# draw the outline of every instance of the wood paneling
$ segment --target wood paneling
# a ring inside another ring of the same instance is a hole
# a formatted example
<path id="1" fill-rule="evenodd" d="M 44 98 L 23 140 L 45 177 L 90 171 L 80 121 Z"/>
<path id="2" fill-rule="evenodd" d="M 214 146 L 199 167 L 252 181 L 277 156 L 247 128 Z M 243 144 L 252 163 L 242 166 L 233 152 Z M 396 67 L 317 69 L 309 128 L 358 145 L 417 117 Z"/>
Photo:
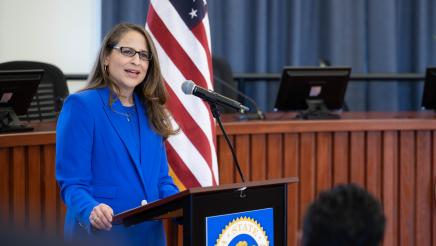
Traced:
<path id="1" fill-rule="evenodd" d="M 247 133 L 247 135 L 241 135 L 236 137 L 235 147 L 238 160 L 241 170 L 244 175 L 244 177 L 245 181 L 249 181 L 250 177 L 245 175 L 249 175 L 250 171 L 249 173 L 250 167 L 249 169 L 250 161 L 250 148 L 249 150 L 250 142 L 250 137 Z M 235 177 L 234 181 L 238 183 L 242 181 L 240 177 L 240 175 L 237 169 L 235 169 L 234 172 L 234 177 Z"/>
<path id="2" fill-rule="evenodd" d="M 348 164 L 349 162 L 349 134 L 346 132 L 336 132 L 332 134 L 334 135 L 333 144 L 333 158 L 332 163 L 334 175 L 333 176 L 333 184 L 336 185 L 346 183 L 349 181 L 349 172 L 350 168 Z"/>
<path id="3" fill-rule="evenodd" d="M 300 194 L 299 200 L 300 208 L 299 221 L 301 221 L 307 207 L 314 198 L 315 196 L 316 183 L 315 182 L 316 173 L 315 164 L 316 157 L 315 153 L 315 133 L 302 133 L 300 140 L 300 150 L 299 177 L 300 181 L 299 186 L 300 190 L 299 194 Z"/>
<path id="4" fill-rule="evenodd" d="M 267 164 L 268 162 L 267 169 L 266 178 L 269 179 L 274 179 L 282 177 L 283 173 L 283 144 L 282 135 L 280 134 L 268 134 L 267 137 Z"/>
<path id="5" fill-rule="evenodd" d="M 218 156 L 219 169 L 220 177 L 220 183 L 223 184 L 229 184 L 234 182 L 234 167 L 232 155 L 227 144 L 223 136 L 223 138 L 218 139 L 217 143 L 218 147 L 218 153 L 222 153 L 222 154 Z M 234 138 L 230 137 L 230 142 L 233 146 L 233 139 Z"/>
<path id="6" fill-rule="evenodd" d="M 0 223 L 5 224 L 9 224 L 11 215 L 11 200 L 10 191 L 11 187 L 10 182 L 11 177 L 10 172 L 11 161 L 9 155 L 9 148 L 0 148 Z"/>
<path id="7" fill-rule="evenodd" d="M 65 208 L 60 200 L 58 188 L 54 177 L 55 167 L 55 144 L 39 145 L 31 145 L 27 146 L 18 144 L 15 147 L 0 148 L 0 220 L 1 224 L 7 224 L 20 230 L 24 229 L 34 232 L 42 232 L 48 234 L 60 234 L 63 230 L 63 219 L 65 212 Z"/>
<path id="8" fill-rule="evenodd" d="M 366 164 L 365 177 L 367 190 L 376 196 L 380 200 L 382 195 L 381 191 L 382 179 L 382 170 L 383 166 L 381 160 L 382 160 L 381 151 L 382 151 L 381 134 L 379 131 L 372 131 L 367 133 L 366 146 L 366 157 L 365 155 Z"/>
<path id="9" fill-rule="evenodd" d="M 398 143 L 398 136 L 397 132 L 391 131 L 386 131 L 383 135 L 383 151 L 382 155 L 383 165 L 383 197 L 382 201 L 387 222 L 386 227 L 386 231 L 384 241 L 384 245 L 398 245 L 399 226 L 398 221 L 399 212 L 398 208 L 399 200 L 398 191 L 399 193 L 398 180 Z"/>
<path id="10" fill-rule="evenodd" d="M 25 162 L 25 158 L 24 147 L 17 147 L 12 149 L 12 162 L 15 164 L 9 167 L 12 169 L 12 185 L 11 189 L 12 197 L 12 205 L 11 203 L 12 211 L 13 225 L 19 227 L 25 227 L 25 219 L 26 211 L 25 207 L 26 203 L 26 173 L 25 175 L 27 163 Z"/>
<path id="11" fill-rule="evenodd" d="M 349 154 L 350 158 L 350 164 L 349 162 L 350 170 L 350 181 L 359 185 L 364 186 L 365 184 L 365 170 L 366 172 L 365 163 L 366 151 L 365 136 L 365 132 L 361 131 L 357 131 L 355 132 L 351 132 L 350 150 Z"/>
<path id="12" fill-rule="evenodd" d="M 324 132 L 317 134 L 316 145 L 316 187 L 316 192 L 319 192 L 328 189 L 332 184 L 333 171 L 332 160 L 332 134 L 330 133 Z"/>
<path id="13" fill-rule="evenodd" d="M 431 231 L 432 239 L 432 245 L 436 245 L 436 131 L 432 131 L 431 140 L 432 145 L 431 146 L 431 156 L 432 164 L 431 166 L 432 170 L 431 175 L 432 179 L 431 184 L 432 189 L 431 202 L 431 207 L 432 215 L 431 213 L 432 223 L 432 227 Z"/>
<path id="14" fill-rule="evenodd" d="M 255 146 L 252 140 L 250 148 L 253 153 L 263 149 L 259 144 L 264 144 L 267 150 L 267 178 L 271 178 L 268 172 L 274 170 L 274 177 L 279 177 L 280 169 L 283 177 L 298 176 L 301 182 L 296 186 L 291 186 L 288 192 L 288 245 L 295 245 L 297 232 L 301 226 L 303 216 L 307 206 L 320 191 L 327 189 L 336 184 L 353 182 L 363 186 L 382 202 L 387 220 L 384 245 L 436 245 L 436 217 L 435 213 L 436 151 L 436 120 L 431 117 L 400 119 L 382 119 L 326 121 L 289 121 L 279 123 L 278 121 L 236 123 L 228 122 L 226 128 L 231 136 L 245 135 L 252 131 L 251 137 L 265 136 L 266 142 L 259 141 Z M 256 172 L 257 165 L 251 165 L 250 173 Z M 261 180 L 265 177 L 260 175 L 252 180 Z M 273 152 L 275 156 L 271 158 L 269 152 Z M 221 156 L 227 153 L 217 152 Z M 252 159 L 252 164 L 257 162 Z M 218 139 L 223 138 L 219 134 Z"/>
<path id="15" fill-rule="evenodd" d="M 427 131 L 420 131 L 416 133 L 416 160 L 415 164 L 416 176 L 415 200 L 416 208 L 416 226 L 415 230 L 416 232 L 415 245 L 431 245 L 431 237 L 427 237 L 431 234 L 432 223 L 431 202 L 428 198 L 432 196 L 431 167 L 431 132 Z"/>
<path id="16" fill-rule="evenodd" d="M 299 165 L 297 165 L 299 162 L 299 143 L 298 145 L 299 138 L 298 134 L 294 133 L 288 133 L 284 135 L 284 157 L 283 161 L 284 169 L 284 177 L 299 177 Z M 288 241 L 291 246 L 298 241 L 297 234 L 300 222 L 298 214 L 300 214 L 299 209 L 300 209 L 299 202 L 299 191 L 298 186 L 294 184 L 288 186 L 288 205 L 287 218 Z"/>
<path id="17" fill-rule="evenodd" d="M 288 245 L 295 245 L 297 236 L 306 208 L 318 193 L 336 184 L 354 182 L 363 186 L 381 200 L 387 219 L 387 223 L 384 245 L 436 245 L 435 185 L 436 181 L 436 120 L 433 115 L 409 114 L 405 117 L 400 115 L 372 114 L 346 114 L 342 120 L 330 121 L 303 121 L 289 120 L 289 115 L 279 114 L 269 114 L 266 121 L 240 122 L 224 119 L 224 125 L 235 148 L 242 169 L 247 180 L 256 181 L 275 178 L 299 176 L 301 182 L 288 188 Z M 60 200 L 59 191 L 54 177 L 55 159 L 55 132 L 44 129 L 40 132 L 0 135 L 0 222 L 25 227 L 50 233 L 61 233 L 65 208 Z M 220 130 L 217 128 L 217 149 L 219 166 L 220 184 L 226 184 L 240 181 L 230 152 Z"/>
<path id="18" fill-rule="evenodd" d="M 400 230 L 400 245 L 414 245 L 415 229 L 415 206 L 416 202 L 415 197 L 415 159 L 414 153 L 415 147 L 414 136 L 414 132 L 410 131 L 404 131 L 400 133 L 400 161 L 399 165 L 400 171 L 399 181 L 400 191 L 400 208 L 399 208 L 401 215 L 399 218 Z"/>
<path id="19" fill-rule="evenodd" d="M 40 146 L 30 146 L 28 150 L 28 170 L 29 191 L 29 203 L 33 206 L 29 206 L 28 217 L 29 226 L 33 229 L 38 231 L 42 226 L 42 189 L 41 174 L 42 176 L 41 167 L 41 150 Z"/>
<path id="20" fill-rule="evenodd" d="M 264 134 L 254 134 L 252 135 L 251 136 L 251 150 L 250 155 L 251 159 L 249 173 L 250 175 L 250 180 L 262 180 L 266 179 L 266 162 L 267 164 L 266 155 L 266 135 Z M 244 174 L 248 175 L 248 172 Z"/>

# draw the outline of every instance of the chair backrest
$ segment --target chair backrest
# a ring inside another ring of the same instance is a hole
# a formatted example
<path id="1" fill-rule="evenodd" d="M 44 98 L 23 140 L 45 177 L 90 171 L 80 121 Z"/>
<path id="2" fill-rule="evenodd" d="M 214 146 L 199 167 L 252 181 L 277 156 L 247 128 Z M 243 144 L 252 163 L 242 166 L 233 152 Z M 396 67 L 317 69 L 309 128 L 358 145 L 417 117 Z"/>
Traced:
<path id="1" fill-rule="evenodd" d="M 69 94 L 65 76 L 59 68 L 51 64 L 33 61 L 9 61 L 11 62 L 0 63 L 0 70 L 29 69 L 42 69 L 45 71 L 36 94 L 33 99 L 26 115 L 19 115 L 20 120 L 27 121 L 45 121 L 55 119 L 62 106 L 63 101 Z"/>
<path id="2" fill-rule="evenodd" d="M 237 83 L 234 79 L 232 70 L 230 65 L 225 59 L 213 56 L 212 60 L 214 79 L 214 91 L 215 91 L 225 96 L 238 101 L 238 94 L 234 90 L 237 90 Z M 223 83 L 229 84 L 233 90 L 230 89 Z"/>

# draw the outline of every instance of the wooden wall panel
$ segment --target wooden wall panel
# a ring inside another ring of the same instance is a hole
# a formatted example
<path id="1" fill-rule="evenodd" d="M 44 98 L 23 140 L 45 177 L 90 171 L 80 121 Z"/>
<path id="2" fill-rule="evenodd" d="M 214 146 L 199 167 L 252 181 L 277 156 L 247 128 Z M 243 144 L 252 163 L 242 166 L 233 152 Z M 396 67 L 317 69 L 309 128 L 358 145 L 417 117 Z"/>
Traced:
<path id="1" fill-rule="evenodd" d="M 332 184 L 332 174 L 333 176 L 332 169 L 333 169 L 332 162 L 332 134 L 323 132 L 317 134 L 316 145 L 316 191 L 317 193 L 324 190 L 328 189 Z"/>
<path id="2" fill-rule="evenodd" d="M 55 144 L 47 145 L 32 145 L 26 146 L 22 145 L 9 148 L 0 148 L 0 222 L 3 224 L 9 224 L 19 230 L 28 230 L 32 232 L 41 232 L 51 234 L 61 234 L 63 230 L 63 224 L 65 212 L 65 208 L 61 201 L 54 174 L 55 168 Z"/>
<path id="3" fill-rule="evenodd" d="M 434 220 L 432 212 L 434 208 L 431 196 L 432 178 L 436 179 L 436 175 L 431 175 L 434 171 L 432 167 L 433 161 L 436 157 L 430 155 L 431 141 L 433 137 L 430 131 L 377 131 L 306 132 L 300 133 L 266 134 L 268 151 L 276 151 L 282 142 L 282 150 L 275 154 L 275 160 L 282 158 L 283 162 L 282 167 L 283 177 L 299 176 L 301 182 L 295 187 L 290 187 L 288 194 L 288 233 L 289 245 L 295 245 L 296 233 L 300 227 L 307 206 L 320 191 L 331 187 L 335 184 L 353 182 L 363 186 L 381 200 L 388 220 L 384 245 L 412 244 L 410 245 L 429 245 L 434 239 L 432 235 Z M 266 165 L 273 170 L 279 170 L 274 165 L 271 159 L 267 158 Z M 257 148 L 250 142 L 251 151 Z M 256 166 L 252 166 L 251 173 Z M 275 147 L 270 147 L 271 142 Z M 426 168 L 420 168 L 422 164 Z"/>
<path id="4" fill-rule="evenodd" d="M 28 186 L 29 196 L 28 203 L 33 205 L 29 206 L 28 217 L 28 221 L 29 225 L 33 230 L 40 231 L 42 227 L 42 188 L 41 184 L 42 182 L 41 178 L 42 174 L 41 169 L 41 150 L 40 146 L 28 146 L 28 179 Z"/>
<path id="5" fill-rule="evenodd" d="M 431 184 L 432 190 L 432 194 L 430 195 L 431 199 L 432 223 L 431 235 L 432 239 L 432 245 L 436 245 L 436 131 L 432 131 L 431 134 L 431 144 L 432 142 L 431 149 L 431 157 L 432 163 L 431 167 L 432 169 L 431 173 L 432 177 Z"/>
<path id="6" fill-rule="evenodd" d="M 235 147 L 238 161 L 243 175 L 245 180 L 248 181 L 250 180 L 249 173 L 250 175 L 249 169 L 250 171 L 250 137 L 247 133 L 246 135 L 241 135 L 236 137 L 235 142 Z M 235 168 L 234 173 L 234 178 L 235 176 L 234 182 L 242 182 L 240 175 L 237 169 L 238 168 Z"/>
<path id="7" fill-rule="evenodd" d="M 332 163 L 333 169 L 333 184 L 337 185 L 338 184 L 349 183 L 349 176 L 350 168 L 348 164 L 350 157 L 350 151 L 349 134 L 346 132 L 336 132 L 332 135 L 334 136 L 333 143 L 333 159 Z"/>
<path id="8" fill-rule="evenodd" d="M 299 221 L 301 221 L 306 209 L 310 202 L 314 199 L 316 186 L 315 179 L 316 174 L 315 163 L 316 152 L 315 149 L 316 145 L 315 140 L 315 133 L 302 133 L 300 141 L 300 161 L 299 166 L 300 174 L 299 178 L 300 180 L 299 184 L 300 194 L 300 198 L 299 200 L 300 204 L 300 208 Z"/>
<path id="9" fill-rule="evenodd" d="M 288 205 L 287 218 L 288 241 L 290 245 L 294 245 L 298 241 L 297 233 L 299 229 L 299 223 L 300 225 L 299 217 L 300 211 L 299 203 L 300 205 L 299 196 L 299 189 L 297 185 L 293 184 L 288 186 Z M 284 135 L 284 161 L 284 177 L 299 177 L 299 141 L 299 135 L 295 133 L 288 133 Z"/>
<path id="10" fill-rule="evenodd" d="M 382 164 L 381 160 L 382 160 L 381 156 L 382 144 L 381 133 L 378 131 L 367 132 L 366 147 L 366 173 L 365 177 L 367 190 L 373 194 L 379 199 L 381 199 L 382 193 L 381 194 L 382 182 Z"/>
<path id="11" fill-rule="evenodd" d="M 267 179 L 275 179 L 279 178 L 283 176 L 283 163 L 282 165 L 283 157 L 283 144 L 282 135 L 280 134 L 268 134 L 267 141 Z"/>
<path id="12" fill-rule="evenodd" d="M 414 153 L 415 147 L 415 137 L 413 131 L 402 131 L 400 134 L 400 161 L 399 165 L 400 171 L 399 183 L 400 191 L 400 206 L 401 216 L 399 216 L 400 232 L 400 245 L 414 245 L 415 229 L 415 203 L 416 205 L 415 196 L 415 157 Z"/>
<path id="13" fill-rule="evenodd" d="M 251 137 L 250 150 L 251 148 L 250 169 L 250 174 L 249 172 L 251 179 L 249 180 L 265 180 L 266 178 L 266 162 L 267 164 L 266 155 L 266 135 L 264 134 L 252 134 Z"/>
<path id="14" fill-rule="evenodd" d="M 26 169 L 25 154 L 24 147 L 15 147 L 12 152 L 12 158 L 14 165 L 12 165 L 12 203 L 11 205 L 12 207 L 13 225 L 19 228 L 25 228 L 25 215 L 26 197 Z"/>
<path id="15" fill-rule="evenodd" d="M 234 168 L 232 155 L 230 151 L 226 141 L 225 141 L 224 137 L 220 137 L 217 142 L 218 148 L 218 153 L 217 155 L 219 168 L 220 180 L 220 184 L 229 184 L 234 182 Z M 231 135 L 229 138 L 233 146 L 233 138 Z"/>
<path id="16" fill-rule="evenodd" d="M 384 246 L 394 246 L 398 245 L 399 231 L 399 226 L 398 219 L 399 213 L 398 206 L 399 202 L 398 172 L 398 134 L 394 131 L 388 131 L 383 134 L 382 161 L 383 159 L 383 196 L 382 201 L 387 222 L 386 227 L 386 231 L 384 239 Z"/>
<path id="17" fill-rule="evenodd" d="M 429 131 L 421 131 L 416 133 L 416 160 L 415 164 L 416 174 L 416 186 L 415 190 L 416 202 L 416 229 L 415 227 L 416 237 L 415 245 L 425 246 L 426 245 L 431 245 L 431 240 L 432 216 L 431 212 L 432 198 L 431 165 L 431 135 Z"/>
<path id="18" fill-rule="evenodd" d="M 358 184 L 365 187 L 365 156 L 366 158 L 365 151 L 366 146 L 365 141 L 365 132 L 358 131 L 356 132 L 351 132 L 350 151 L 350 182 Z"/>
<path id="19" fill-rule="evenodd" d="M 0 148 L 0 224 L 6 224 L 6 225 L 10 224 L 10 219 L 11 215 L 10 204 L 11 200 L 10 193 L 10 178 L 11 180 L 10 169 L 11 161 L 9 156 L 10 154 L 10 148 Z"/>
<path id="20" fill-rule="evenodd" d="M 57 192 L 56 188 L 58 186 L 53 178 L 55 174 L 55 165 L 53 156 L 55 156 L 55 151 L 54 146 L 44 146 L 43 151 L 44 168 L 43 177 L 43 212 L 45 220 L 44 221 L 45 232 L 52 233 L 56 232 L 57 228 Z"/>

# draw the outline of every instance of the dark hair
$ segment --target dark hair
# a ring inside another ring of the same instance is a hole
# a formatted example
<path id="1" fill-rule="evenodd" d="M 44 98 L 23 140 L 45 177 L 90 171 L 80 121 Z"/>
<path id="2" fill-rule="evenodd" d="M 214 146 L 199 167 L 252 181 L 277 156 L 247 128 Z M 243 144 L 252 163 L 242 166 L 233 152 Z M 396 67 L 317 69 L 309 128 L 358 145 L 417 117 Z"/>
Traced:
<path id="1" fill-rule="evenodd" d="M 135 31 L 143 35 L 146 41 L 148 50 L 152 53 L 152 58 L 149 62 L 149 66 L 145 78 L 134 90 L 139 97 L 146 108 L 146 113 L 152 126 L 156 132 L 165 138 L 177 132 L 172 127 L 169 113 L 165 106 L 167 99 L 167 94 L 160 69 L 157 52 L 150 35 L 144 28 L 138 25 L 127 23 L 122 23 L 115 26 L 105 37 L 103 41 L 96 61 L 93 69 L 88 78 L 88 84 L 83 90 L 98 88 L 107 87 L 111 90 L 111 95 L 109 99 L 110 104 L 112 104 L 113 97 L 119 90 L 116 84 L 110 78 L 106 70 L 104 62 L 107 56 L 109 56 L 113 50 L 112 47 L 117 44 L 127 32 Z"/>
<path id="2" fill-rule="evenodd" d="M 303 221 L 303 231 L 302 246 L 316 246 L 320 245 L 327 246 L 343 246 L 347 245 L 360 246 L 374 246 L 379 245 L 383 238 L 385 227 L 385 217 L 381 205 L 372 195 L 362 188 L 354 184 L 340 185 L 328 191 L 321 192 L 314 202 L 310 205 Z"/>

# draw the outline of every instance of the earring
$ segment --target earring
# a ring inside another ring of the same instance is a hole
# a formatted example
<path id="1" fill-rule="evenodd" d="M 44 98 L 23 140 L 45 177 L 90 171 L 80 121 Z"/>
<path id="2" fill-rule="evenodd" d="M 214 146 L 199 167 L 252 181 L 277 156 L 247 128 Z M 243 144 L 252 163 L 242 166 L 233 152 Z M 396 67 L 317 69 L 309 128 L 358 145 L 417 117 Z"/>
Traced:
<path id="1" fill-rule="evenodd" d="M 106 75 L 109 75 L 108 69 L 108 65 L 105 65 L 104 67 L 104 71 Z"/>

